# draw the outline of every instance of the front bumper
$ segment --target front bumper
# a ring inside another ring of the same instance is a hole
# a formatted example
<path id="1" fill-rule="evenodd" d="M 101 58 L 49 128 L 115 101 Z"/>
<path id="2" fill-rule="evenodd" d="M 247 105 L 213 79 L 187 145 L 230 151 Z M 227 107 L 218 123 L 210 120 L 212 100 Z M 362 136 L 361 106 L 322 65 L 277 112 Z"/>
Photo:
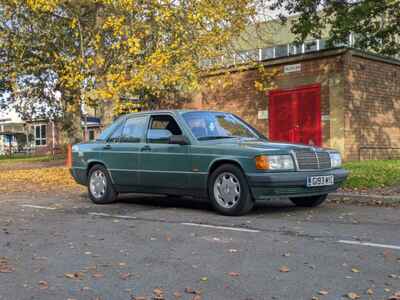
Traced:
<path id="1" fill-rule="evenodd" d="M 87 183 L 87 173 L 86 169 L 82 168 L 79 168 L 73 167 L 69 169 L 71 175 L 78 184 L 85 185 L 86 187 Z"/>
<path id="2" fill-rule="evenodd" d="M 254 199 L 266 199 L 275 196 L 300 197 L 327 194 L 336 191 L 338 188 L 344 181 L 347 177 L 349 172 L 343 169 L 333 169 L 329 170 L 301 171 L 288 172 L 262 173 L 246 174 Z M 334 175 L 334 185 L 318 187 L 307 187 L 307 177 L 312 176 L 324 176 L 327 175 Z"/>

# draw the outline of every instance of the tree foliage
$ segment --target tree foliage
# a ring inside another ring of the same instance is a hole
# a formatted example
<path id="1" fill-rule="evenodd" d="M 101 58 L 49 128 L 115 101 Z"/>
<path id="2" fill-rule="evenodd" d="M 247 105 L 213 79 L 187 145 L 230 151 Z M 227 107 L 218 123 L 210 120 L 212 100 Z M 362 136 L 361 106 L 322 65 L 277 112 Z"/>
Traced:
<path id="1" fill-rule="evenodd" d="M 293 18 L 292 28 L 292 32 L 297 35 L 300 42 L 310 36 L 319 38 L 324 30 L 328 30 L 330 45 L 348 43 L 349 33 L 353 33 L 354 38 L 354 46 L 361 49 L 373 51 L 380 54 L 387 55 L 398 55 L 400 51 L 400 0 L 295 0 L 270 0 L 273 4 L 272 6 L 275 10 L 284 11 L 286 15 L 296 14 L 299 18 Z M 286 17 L 281 15 L 282 19 L 286 21 Z"/>
<path id="2" fill-rule="evenodd" d="M 78 116 L 82 102 L 90 106 L 105 100 L 113 102 L 116 113 L 124 111 L 126 103 L 123 99 L 138 98 L 155 100 L 195 90 L 199 86 L 201 63 L 205 58 L 218 55 L 246 25 L 250 16 L 256 13 L 251 0 L 198 0 L 192 1 L 158 0 L 0 0 L 0 48 L 5 50 L 0 55 L 0 82 L 7 82 L 13 95 L 24 87 L 20 79 L 32 76 L 39 79 L 50 73 L 55 75 L 51 83 L 61 94 L 64 116 Z M 45 89 L 40 90 L 45 98 Z"/>

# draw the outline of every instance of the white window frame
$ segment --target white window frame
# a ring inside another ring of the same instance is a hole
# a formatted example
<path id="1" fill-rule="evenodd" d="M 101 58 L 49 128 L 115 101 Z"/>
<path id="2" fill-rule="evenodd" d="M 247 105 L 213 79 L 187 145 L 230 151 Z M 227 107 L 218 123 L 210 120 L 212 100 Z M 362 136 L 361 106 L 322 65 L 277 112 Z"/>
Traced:
<path id="1" fill-rule="evenodd" d="M 33 129 L 34 143 L 35 147 L 40 147 L 47 146 L 47 124 L 35 124 L 33 125 Z M 43 130 L 42 132 L 42 127 L 45 127 L 45 135 L 44 137 L 42 136 Z M 37 132 L 36 128 L 38 128 L 39 126 L 39 137 L 37 136 Z M 37 141 L 39 141 L 39 144 L 37 144 Z M 43 140 L 45 142 L 42 144 Z"/>

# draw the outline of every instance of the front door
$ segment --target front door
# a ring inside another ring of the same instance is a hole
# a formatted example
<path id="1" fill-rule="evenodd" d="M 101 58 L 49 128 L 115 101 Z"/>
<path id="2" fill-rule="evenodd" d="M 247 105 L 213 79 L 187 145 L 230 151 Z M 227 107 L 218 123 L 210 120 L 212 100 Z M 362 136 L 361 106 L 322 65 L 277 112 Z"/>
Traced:
<path id="1" fill-rule="evenodd" d="M 146 144 L 142 149 L 140 159 L 140 180 L 141 186 L 150 188 L 156 192 L 162 192 L 166 190 L 179 190 L 187 188 L 191 167 L 191 161 L 189 145 L 183 145 L 169 144 L 169 136 L 174 135 L 181 135 L 182 131 L 172 115 L 166 114 L 161 115 L 155 115 L 151 116 L 146 137 Z"/>
<path id="2" fill-rule="evenodd" d="M 269 138 L 273 141 L 282 141 L 320 146 L 322 143 L 320 89 L 320 85 L 311 85 L 303 87 L 289 90 L 277 90 L 269 92 Z"/>

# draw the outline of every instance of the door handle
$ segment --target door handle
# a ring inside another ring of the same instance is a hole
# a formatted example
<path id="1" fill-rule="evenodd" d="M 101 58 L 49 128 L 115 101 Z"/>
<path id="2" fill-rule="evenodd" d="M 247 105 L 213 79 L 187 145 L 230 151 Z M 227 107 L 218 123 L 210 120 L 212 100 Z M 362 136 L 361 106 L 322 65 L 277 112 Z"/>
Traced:
<path id="1" fill-rule="evenodd" d="M 150 151 L 151 151 L 151 147 L 148 145 L 145 146 L 140 149 L 141 152 Z"/>
<path id="2" fill-rule="evenodd" d="M 112 149 L 111 145 L 107 144 L 109 145 L 105 145 L 103 148 L 104 150 L 108 150 Z"/>

